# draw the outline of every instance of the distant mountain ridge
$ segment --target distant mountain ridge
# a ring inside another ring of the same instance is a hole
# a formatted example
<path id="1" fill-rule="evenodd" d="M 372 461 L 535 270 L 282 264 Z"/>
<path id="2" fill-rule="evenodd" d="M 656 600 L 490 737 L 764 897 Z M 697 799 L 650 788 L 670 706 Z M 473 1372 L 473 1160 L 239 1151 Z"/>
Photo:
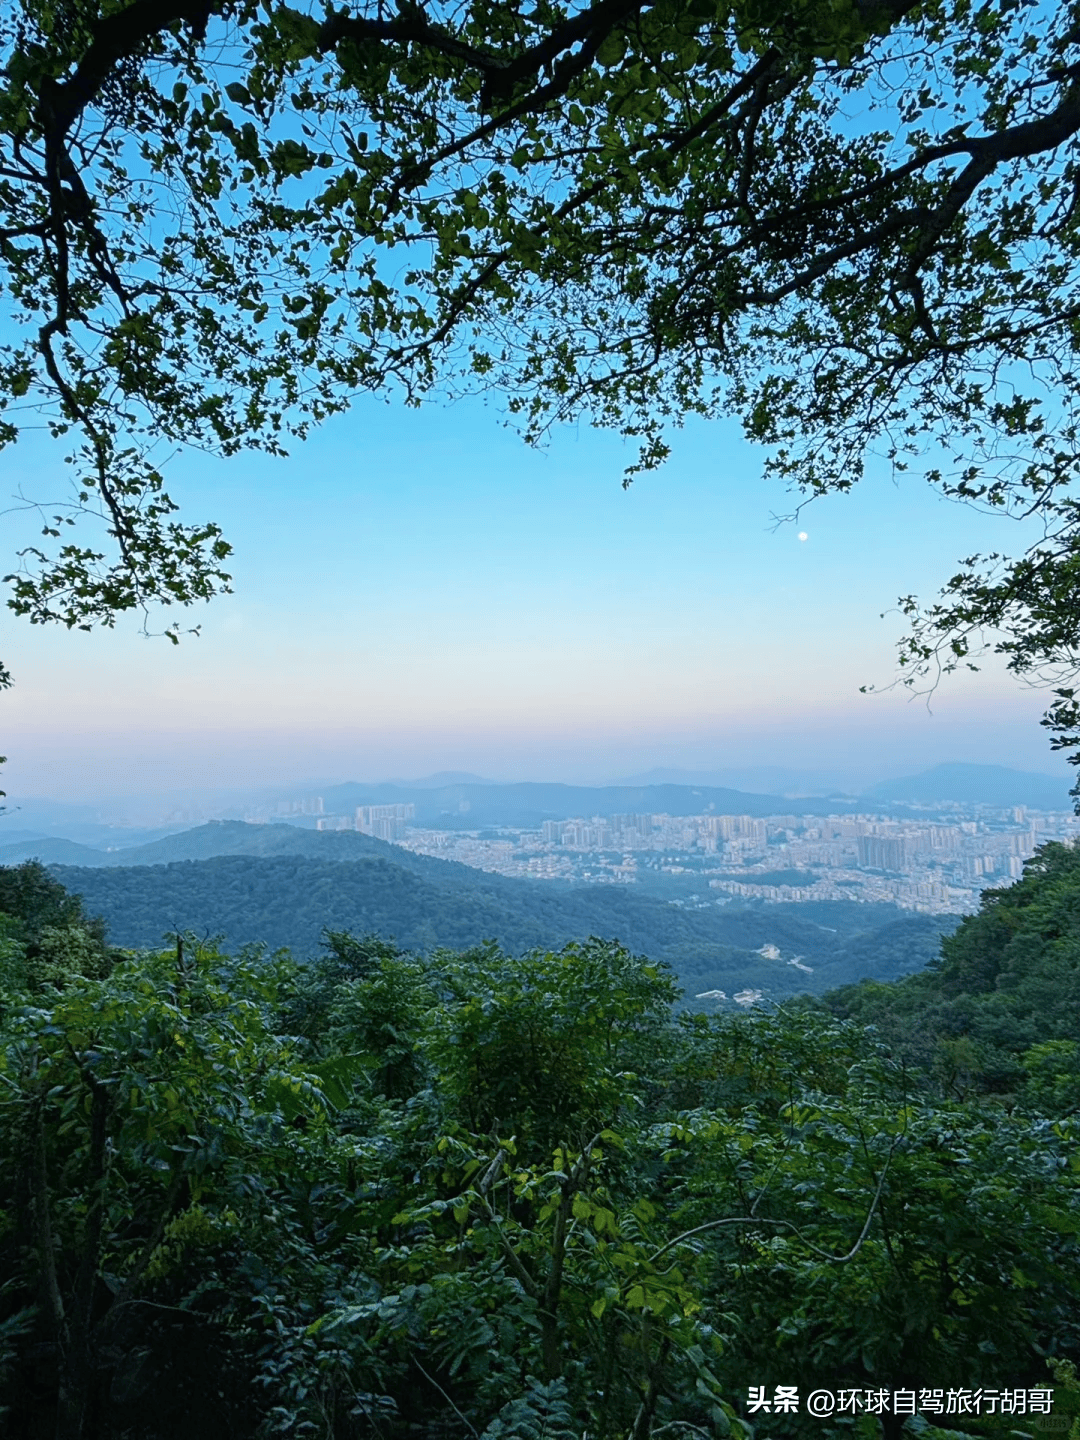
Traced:
<path id="1" fill-rule="evenodd" d="M 710 811 L 758 816 L 796 811 L 809 814 L 848 813 L 858 808 L 853 801 L 814 797 L 795 801 L 781 796 L 740 791 L 724 787 L 668 784 L 596 787 L 536 782 L 498 784 L 491 782 L 455 784 L 429 789 L 386 782 L 374 786 L 353 782 L 323 789 L 324 807 L 328 813 L 348 813 L 358 805 L 404 802 L 416 805 L 415 823 L 439 829 L 471 829 L 498 826 L 537 828 L 544 820 L 635 813 L 691 815 Z"/>
<path id="2" fill-rule="evenodd" d="M 859 787 L 848 780 L 842 771 L 804 770 L 780 766 L 758 766 L 734 769 L 690 770 L 660 767 L 638 774 L 622 776 L 608 783 L 618 786 L 645 786 L 667 784 L 735 789 L 743 792 L 777 794 L 787 797 L 824 796 L 843 796 L 849 798 L 856 794 Z"/>
<path id="3" fill-rule="evenodd" d="M 0 865 L 16 865 L 35 858 L 45 864 L 96 865 L 109 863 L 109 855 L 92 847 L 59 837 L 42 836 L 37 838 L 0 845 Z"/>
<path id="4" fill-rule="evenodd" d="M 214 821 L 145 844 L 112 851 L 101 851 L 60 839 L 43 839 L 0 848 L 0 864 L 17 864 L 34 857 L 49 865 L 75 865 L 85 868 L 119 868 L 160 865 L 238 855 L 256 858 L 304 856 L 330 862 L 382 857 L 407 865 L 415 858 L 408 851 L 369 836 L 353 832 L 315 831 L 286 823 L 262 824 L 228 820 Z M 473 873 L 468 866 L 457 866 L 464 871 Z"/>
<path id="5" fill-rule="evenodd" d="M 942 803 L 983 804 L 1004 808 L 1021 805 L 1038 810 L 1068 810 L 1073 806 L 1069 796 L 1069 780 L 1035 772 L 1025 772 L 1001 766 L 953 763 L 938 765 L 920 774 L 882 781 L 863 792 L 865 797 L 892 803 Z"/>
<path id="6" fill-rule="evenodd" d="M 592 786 L 539 782 L 501 783 L 458 772 L 443 772 L 419 779 L 368 784 L 354 782 L 320 787 L 326 815 L 350 816 L 358 805 L 412 803 L 415 825 L 438 830 L 537 829 L 544 821 L 643 814 L 694 815 L 708 812 L 756 816 L 847 814 L 867 809 L 904 814 L 904 806 L 959 803 L 1069 810 L 1068 779 L 1002 767 L 956 763 L 939 765 L 920 774 L 879 782 L 858 796 L 797 796 L 741 790 L 719 785 L 660 782 L 663 771 L 655 771 L 656 783 Z M 366 836 L 316 832 L 316 817 L 311 814 L 254 825 L 234 818 L 182 830 L 173 825 L 142 831 L 142 844 L 137 830 L 91 822 L 51 826 L 46 805 L 35 830 L 0 831 L 0 866 L 39 857 L 44 863 L 102 867 L 168 863 L 183 859 L 203 859 L 225 854 L 304 854 L 336 859 L 342 856 L 341 846 L 370 844 Z M 248 831 L 262 831 L 262 839 L 253 840 Z M 307 832 L 307 843 L 296 838 Z"/>
<path id="7" fill-rule="evenodd" d="M 494 785 L 501 783 L 469 772 L 451 771 L 441 771 L 428 776 L 408 780 L 395 777 L 380 783 L 406 789 L 437 789 L 459 784 Z"/>

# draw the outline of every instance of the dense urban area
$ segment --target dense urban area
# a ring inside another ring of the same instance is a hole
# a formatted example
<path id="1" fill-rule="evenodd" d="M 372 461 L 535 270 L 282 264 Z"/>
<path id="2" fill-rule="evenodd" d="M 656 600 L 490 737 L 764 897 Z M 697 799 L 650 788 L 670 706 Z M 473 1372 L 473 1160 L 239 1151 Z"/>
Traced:
<path id="1" fill-rule="evenodd" d="M 1080 831 L 1080 819 L 1070 812 L 943 803 L 899 817 L 875 813 L 800 816 L 796 800 L 791 811 L 761 818 L 740 814 L 622 814 L 545 820 L 538 829 L 503 827 L 474 830 L 417 827 L 413 803 L 357 806 L 353 813 L 325 814 L 321 797 L 279 803 L 273 810 L 254 811 L 245 818 L 264 821 L 306 817 L 321 831 L 357 831 L 394 843 L 416 853 L 445 858 L 509 876 L 634 885 L 647 871 L 700 876 L 713 896 L 699 896 L 699 904 L 739 897 L 784 902 L 830 900 L 885 902 L 930 914 L 967 913 L 977 909 L 981 890 L 1020 878 L 1025 860 L 1046 841 L 1071 841 Z"/>

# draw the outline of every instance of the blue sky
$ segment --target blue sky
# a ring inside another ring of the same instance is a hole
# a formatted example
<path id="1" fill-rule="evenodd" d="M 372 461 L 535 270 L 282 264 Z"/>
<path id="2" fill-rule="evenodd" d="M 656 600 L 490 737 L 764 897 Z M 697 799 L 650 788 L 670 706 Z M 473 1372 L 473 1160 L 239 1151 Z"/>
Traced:
<path id="1" fill-rule="evenodd" d="M 428 773 L 453 767 L 497 777 L 602 781 L 655 766 L 724 769 L 772 764 L 842 773 L 856 783 L 954 758 L 1060 771 L 1037 724 L 1043 699 L 993 670 L 947 681 L 928 709 L 902 692 L 865 697 L 858 686 L 892 680 L 898 617 L 879 618 L 908 590 L 931 596 L 961 554 L 1019 542 L 1017 526 L 945 503 L 919 482 L 872 475 L 851 495 L 812 504 L 797 524 L 774 525 L 793 500 L 761 477 L 761 458 L 728 423 L 696 423 L 676 436 L 668 466 L 622 490 L 619 477 L 631 453 L 612 435 L 562 430 L 543 453 L 532 452 L 479 401 L 414 411 L 368 398 L 281 461 L 250 455 L 227 461 L 182 455 L 165 472 L 187 519 L 216 518 L 234 545 L 235 594 L 190 615 L 203 633 L 175 648 L 122 620 L 114 632 L 66 633 L 8 620 L 2 646 L 17 685 L 2 698 L 8 792 L 69 797 Z M 6 491 L 60 495 L 66 482 L 61 453 L 41 440 L 8 452 Z M 34 534 L 29 516 L 5 516 L 7 552 Z"/>

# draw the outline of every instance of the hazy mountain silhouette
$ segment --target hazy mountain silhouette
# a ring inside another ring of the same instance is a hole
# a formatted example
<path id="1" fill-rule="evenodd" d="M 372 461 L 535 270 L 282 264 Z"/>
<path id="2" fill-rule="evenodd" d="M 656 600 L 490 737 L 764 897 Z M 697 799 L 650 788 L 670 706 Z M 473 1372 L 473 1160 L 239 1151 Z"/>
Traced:
<path id="1" fill-rule="evenodd" d="M 32 859 L 40 860 L 44 864 L 55 864 L 89 866 L 109 864 L 110 856 L 103 852 L 67 839 L 54 837 L 40 837 L 33 839 L 0 845 L 0 865 L 17 865 Z"/>
<path id="2" fill-rule="evenodd" d="M 351 783 L 325 788 L 322 793 L 327 814 L 348 814 L 355 806 L 399 802 L 415 804 L 415 824 L 441 829 L 472 829 L 496 826 L 538 828 L 544 820 L 637 813 L 685 816 L 707 812 L 762 816 L 793 811 L 817 815 L 855 810 L 855 803 L 814 797 L 794 801 L 779 795 L 753 793 L 718 786 L 674 784 L 599 787 L 535 782 L 505 784 L 468 782 L 427 789 L 387 782 L 377 785 Z"/>
<path id="3" fill-rule="evenodd" d="M 951 763 L 938 765 L 920 774 L 883 781 L 863 792 L 865 797 L 890 802 L 927 803 L 950 802 L 1005 807 L 1022 805 L 1033 809 L 1070 810 L 1069 779 L 1033 772 L 1021 771 L 1002 766 Z"/>

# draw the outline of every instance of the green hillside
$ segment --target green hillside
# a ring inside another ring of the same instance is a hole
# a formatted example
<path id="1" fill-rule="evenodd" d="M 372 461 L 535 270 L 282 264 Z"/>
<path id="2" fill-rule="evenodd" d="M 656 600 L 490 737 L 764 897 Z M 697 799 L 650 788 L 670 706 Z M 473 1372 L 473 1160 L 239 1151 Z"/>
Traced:
<path id="1" fill-rule="evenodd" d="M 0 1419 L 4 1436 L 71 1440 L 583 1440 L 1019 1440 L 1080 1435 L 1080 1094 L 1076 1082 L 1080 867 L 1073 852 L 1046 852 L 1010 900 L 993 900 L 947 944 L 945 961 L 920 983 L 942 1003 L 1005 996 L 1008 1015 L 1036 1026 L 1007 1096 L 957 1081 L 936 1062 L 904 1064 L 877 1032 L 809 1003 L 741 1014 L 677 1013 L 678 983 L 664 964 L 604 939 L 512 956 L 495 943 L 414 956 L 383 941 L 338 934 L 309 962 L 176 940 L 158 953 L 113 951 L 81 905 L 40 864 L 0 870 Z M 147 868 L 81 872 L 109 883 L 163 883 L 157 900 L 215 895 L 313 916 L 367 869 L 367 903 L 425 905 L 434 886 L 385 862 L 230 857 Z M 910 917 L 843 943 L 887 963 Z M 809 1393 L 861 1397 L 858 1414 L 807 1415 Z M 910 982 L 856 987 L 857 994 L 912 995 Z M 145 905 L 145 923 L 162 930 L 176 918 Z M 802 1398 L 764 1411 L 761 1396 Z"/>
<path id="2" fill-rule="evenodd" d="M 39 837 L 0 846 L 0 865 L 16 866 L 27 860 L 38 860 L 45 864 L 59 864 L 92 866 L 109 863 L 109 857 L 106 853 L 64 838 L 50 837 Z"/>
<path id="3" fill-rule="evenodd" d="M 266 825 L 224 820 L 214 821 L 141 845 L 104 854 L 104 863 L 114 866 L 153 865 L 234 855 L 265 857 L 288 855 L 306 856 L 328 861 L 353 860 L 375 856 L 412 868 L 422 875 L 432 864 L 451 863 L 434 861 L 383 841 L 354 831 L 318 831 L 284 823 Z M 470 867 L 455 864 L 461 884 L 467 883 L 468 876 L 477 873 Z"/>
<path id="4" fill-rule="evenodd" d="M 265 847 L 267 852 L 109 868 L 54 867 L 54 873 L 105 921 L 114 943 L 132 948 L 160 945 L 165 930 L 222 936 L 230 948 L 258 941 L 306 957 L 318 952 L 324 928 L 387 936 L 408 950 L 429 951 L 438 946 L 465 947 L 493 937 L 510 953 L 557 946 L 593 935 L 616 936 L 633 950 L 671 964 L 691 998 L 701 991 L 759 989 L 775 1000 L 809 990 L 818 992 L 868 974 L 890 979 L 924 965 L 951 919 L 906 915 L 890 906 L 824 905 L 682 907 L 622 886 L 574 885 L 512 879 L 420 855 L 356 834 L 319 834 L 278 827 L 220 825 L 161 841 L 144 848 L 162 856 L 215 843 Z M 316 854 L 272 854 L 274 846 L 307 847 Z M 754 952 L 775 945 L 781 958 L 768 959 Z"/>
<path id="5" fill-rule="evenodd" d="M 959 1090 L 972 1087 L 1008 1093 L 1029 1081 L 1033 1063 L 1043 1076 L 1041 1083 L 1057 1085 L 1057 1103 L 1068 1109 L 1080 1107 L 1080 869 L 1080 848 L 1048 843 L 1026 865 L 1023 879 L 1004 889 L 984 891 L 979 912 L 962 920 L 927 969 L 891 985 L 866 980 L 828 995 L 824 1002 L 835 1015 L 874 1025 L 896 1055 L 921 1066 L 933 1068 Z"/>

